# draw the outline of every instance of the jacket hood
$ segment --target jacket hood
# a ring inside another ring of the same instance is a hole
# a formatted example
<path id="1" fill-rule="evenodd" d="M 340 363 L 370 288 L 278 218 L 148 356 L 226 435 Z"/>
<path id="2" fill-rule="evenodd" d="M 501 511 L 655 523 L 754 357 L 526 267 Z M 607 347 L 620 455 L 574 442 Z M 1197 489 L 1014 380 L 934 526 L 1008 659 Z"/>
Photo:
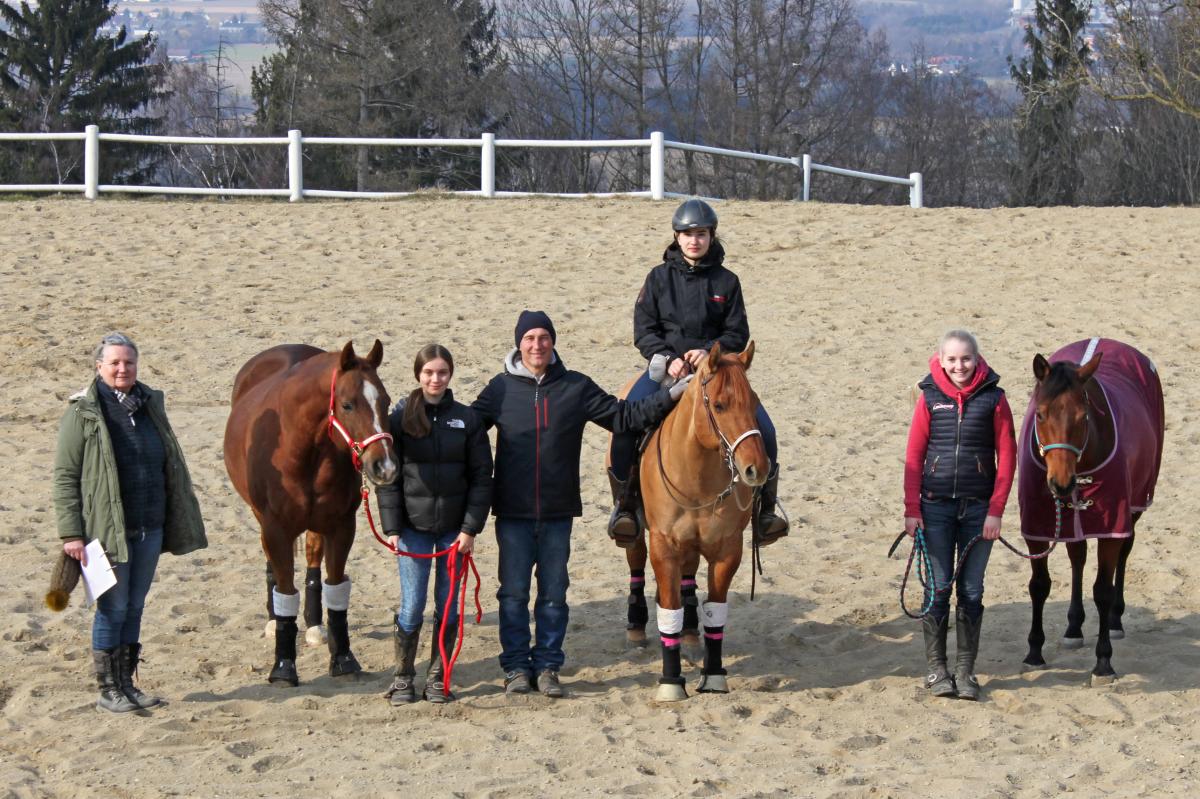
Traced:
<path id="1" fill-rule="evenodd" d="M 513 348 L 505 359 L 504 364 L 505 372 L 511 375 L 528 379 L 536 382 L 540 382 L 534 374 L 525 367 L 521 358 L 519 348 Z M 551 363 L 543 377 L 544 378 L 556 372 L 558 368 L 562 368 L 556 350 L 552 354 Z"/>
<path id="2" fill-rule="evenodd" d="M 941 366 L 938 354 L 935 352 L 930 358 L 929 364 L 930 374 L 936 387 L 948 396 L 956 399 L 960 405 L 986 383 L 998 380 L 981 354 L 977 356 L 977 367 L 970 383 L 964 389 L 959 389 Z"/>
<path id="3" fill-rule="evenodd" d="M 664 251 L 663 260 L 679 270 L 686 272 L 695 272 L 722 265 L 725 256 L 725 252 L 719 240 L 715 240 L 706 254 L 694 267 L 684 257 L 678 243 L 673 241 Z"/>

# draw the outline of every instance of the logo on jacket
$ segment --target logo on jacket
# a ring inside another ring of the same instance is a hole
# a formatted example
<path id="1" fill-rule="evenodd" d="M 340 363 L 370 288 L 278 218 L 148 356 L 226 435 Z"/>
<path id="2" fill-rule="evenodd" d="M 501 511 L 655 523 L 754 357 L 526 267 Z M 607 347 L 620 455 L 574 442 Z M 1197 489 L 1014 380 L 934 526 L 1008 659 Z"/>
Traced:
<path id="1" fill-rule="evenodd" d="M 464 420 L 456 418 L 452 418 L 446 421 L 449 428 L 460 429 L 465 429 L 465 424 Z"/>
<path id="2" fill-rule="evenodd" d="M 957 406 L 952 403 L 935 403 L 932 407 L 932 411 L 945 410 L 955 410 Z"/>
<path id="3" fill-rule="evenodd" d="M 726 296 L 713 294 L 710 299 L 714 301 L 714 302 L 723 303 L 726 301 Z"/>

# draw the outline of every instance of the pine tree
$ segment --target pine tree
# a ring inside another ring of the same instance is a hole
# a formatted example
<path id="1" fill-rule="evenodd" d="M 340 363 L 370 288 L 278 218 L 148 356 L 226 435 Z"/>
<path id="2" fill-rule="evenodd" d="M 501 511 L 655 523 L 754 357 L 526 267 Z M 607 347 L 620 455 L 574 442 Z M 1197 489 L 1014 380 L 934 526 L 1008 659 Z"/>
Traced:
<path id="1" fill-rule="evenodd" d="M 1036 0 L 1034 25 L 1027 27 L 1024 40 L 1030 53 L 1015 66 L 1010 63 L 1011 73 L 1023 99 L 1017 115 L 1018 158 L 1012 173 L 1012 205 L 1074 205 L 1081 180 L 1079 165 L 1080 135 L 1076 125 L 1076 107 L 1089 58 L 1089 48 L 1082 35 L 1090 10 L 1088 0 Z"/>
<path id="2" fill-rule="evenodd" d="M 165 67 L 152 61 L 156 44 L 151 36 L 131 40 L 123 26 L 114 36 L 102 30 L 115 14 L 109 0 L 41 0 L 35 8 L 23 1 L 19 7 L 0 1 L 0 105 L 19 130 L 30 132 L 81 132 L 87 124 L 96 124 L 106 133 L 152 133 L 158 129 L 158 120 L 148 114 L 147 106 L 160 96 Z M 67 158 L 55 147 L 29 145 L 19 171 L 33 182 L 45 182 L 48 164 L 60 182 L 79 181 L 82 168 L 78 152 Z M 152 154 L 141 148 L 105 146 L 101 160 L 101 179 L 107 182 L 139 181 L 152 169 Z"/>

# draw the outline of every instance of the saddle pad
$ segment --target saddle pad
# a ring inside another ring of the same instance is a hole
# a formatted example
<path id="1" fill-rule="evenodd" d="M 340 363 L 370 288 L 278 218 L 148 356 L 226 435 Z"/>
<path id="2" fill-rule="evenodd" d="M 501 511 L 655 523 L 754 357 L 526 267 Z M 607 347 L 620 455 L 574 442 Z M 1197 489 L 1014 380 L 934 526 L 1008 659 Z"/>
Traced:
<path id="1" fill-rule="evenodd" d="M 1051 362 L 1068 361 L 1082 365 L 1100 352 L 1104 355 L 1094 377 L 1107 401 L 1117 431 L 1113 453 L 1098 467 L 1078 475 L 1079 485 L 1072 500 L 1063 505 L 1058 541 L 1076 541 L 1092 538 L 1125 538 L 1133 534 L 1133 514 L 1151 506 L 1161 460 L 1164 429 L 1164 410 L 1161 382 L 1153 364 L 1145 355 L 1128 345 L 1110 339 L 1094 338 L 1065 346 L 1050 357 Z M 1055 541 L 1056 507 L 1046 481 L 1046 467 L 1033 439 L 1036 405 L 1032 396 L 1021 427 L 1018 449 L 1019 484 L 1018 493 L 1023 538 L 1044 541 Z M 1097 413 L 1094 400 L 1091 413 Z"/>

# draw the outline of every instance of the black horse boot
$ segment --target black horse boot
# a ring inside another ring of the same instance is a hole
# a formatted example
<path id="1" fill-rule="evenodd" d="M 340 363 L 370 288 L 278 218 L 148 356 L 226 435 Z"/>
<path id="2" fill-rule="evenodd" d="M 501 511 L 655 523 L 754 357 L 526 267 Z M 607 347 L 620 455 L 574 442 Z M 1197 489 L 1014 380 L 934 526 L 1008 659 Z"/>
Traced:
<path id="1" fill-rule="evenodd" d="M 955 677 L 958 698 L 976 701 L 980 695 L 980 687 L 974 671 L 978 650 L 982 615 L 974 621 L 970 619 L 964 608 L 958 607 L 956 615 L 956 631 L 957 643 Z"/>
<path id="2" fill-rule="evenodd" d="M 637 513 L 636 490 L 636 466 L 630 478 L 622 482 L 611 468 L 607 470 L 614 505 L 608 524 L 608 534 L 619 547 L 627 548 L 636 542 L 642 534 L 642 528 Z"/>
<path id="3" fill-rule="evenodd" d="M 121 690 L 120 683 L 120 669 L 119 658 L 115 650 L 93 650 L 93 662 L 99 688 L 99 697 L 96 708 L 118 713 L 139 710 L 138 705 Z"/>
<path id="4" fill-rule="evenodd" d="M 753 541 L 760 546 L 766 546 L 787 535 L 789 531 L 789 524 L 786 518 L 776 515 L 779 464 L 773 464 L 767 480 L 757 491 L 752 524 Z"/>
<path id="5" fill-rule="evenodd" d="M 928 672 L 923 685 L 936 697 L 951 697 L 956 695 L 956 687 L 947 667 L 947 638 L 948 616 L 937 621 L 930 615 L 926 615 L 922 620 Z"/>
<path id="6" fill-rule="evenodd" d="M 415 659 L 422 625 L 417 626 L 412 632 L 405 632 L 397 623 L 394 627 L 394 647 L 396 662 L 393 681 L 385 695 L 393 706 L 400 706 L 415 702 L 417 698 L 415 690 Z"/>
<path id="7" fill-rule="evenodd" d="M 438 704 L 454 701 L 456 697 L 453 693 L 448 691 L 445 681 L 445 664 L 442 660 L 440 652 L 438 631 L 440 627 L 440 621 L 435 618 L 433 633 L 431 637 L 432 646 L 431 659 L 427 670 L 423 698 L 432 703 Z M 453 657 L 455 646 L 457 642 L 457 625 L 447 624 L 443 641 L 447 660 Z"/>
<path id="8" fill-rule="evenodd" d="M 122 691 L 140 708 L 144 709 L 153 707 L 161 704 L 161 698 L 154 696 L 148 695 L 137 688 L 133 681 L 140 659 L 141 643 L 125 644 L 117 649 L 117 655 L 120 659 L 119 682 Z"/>

